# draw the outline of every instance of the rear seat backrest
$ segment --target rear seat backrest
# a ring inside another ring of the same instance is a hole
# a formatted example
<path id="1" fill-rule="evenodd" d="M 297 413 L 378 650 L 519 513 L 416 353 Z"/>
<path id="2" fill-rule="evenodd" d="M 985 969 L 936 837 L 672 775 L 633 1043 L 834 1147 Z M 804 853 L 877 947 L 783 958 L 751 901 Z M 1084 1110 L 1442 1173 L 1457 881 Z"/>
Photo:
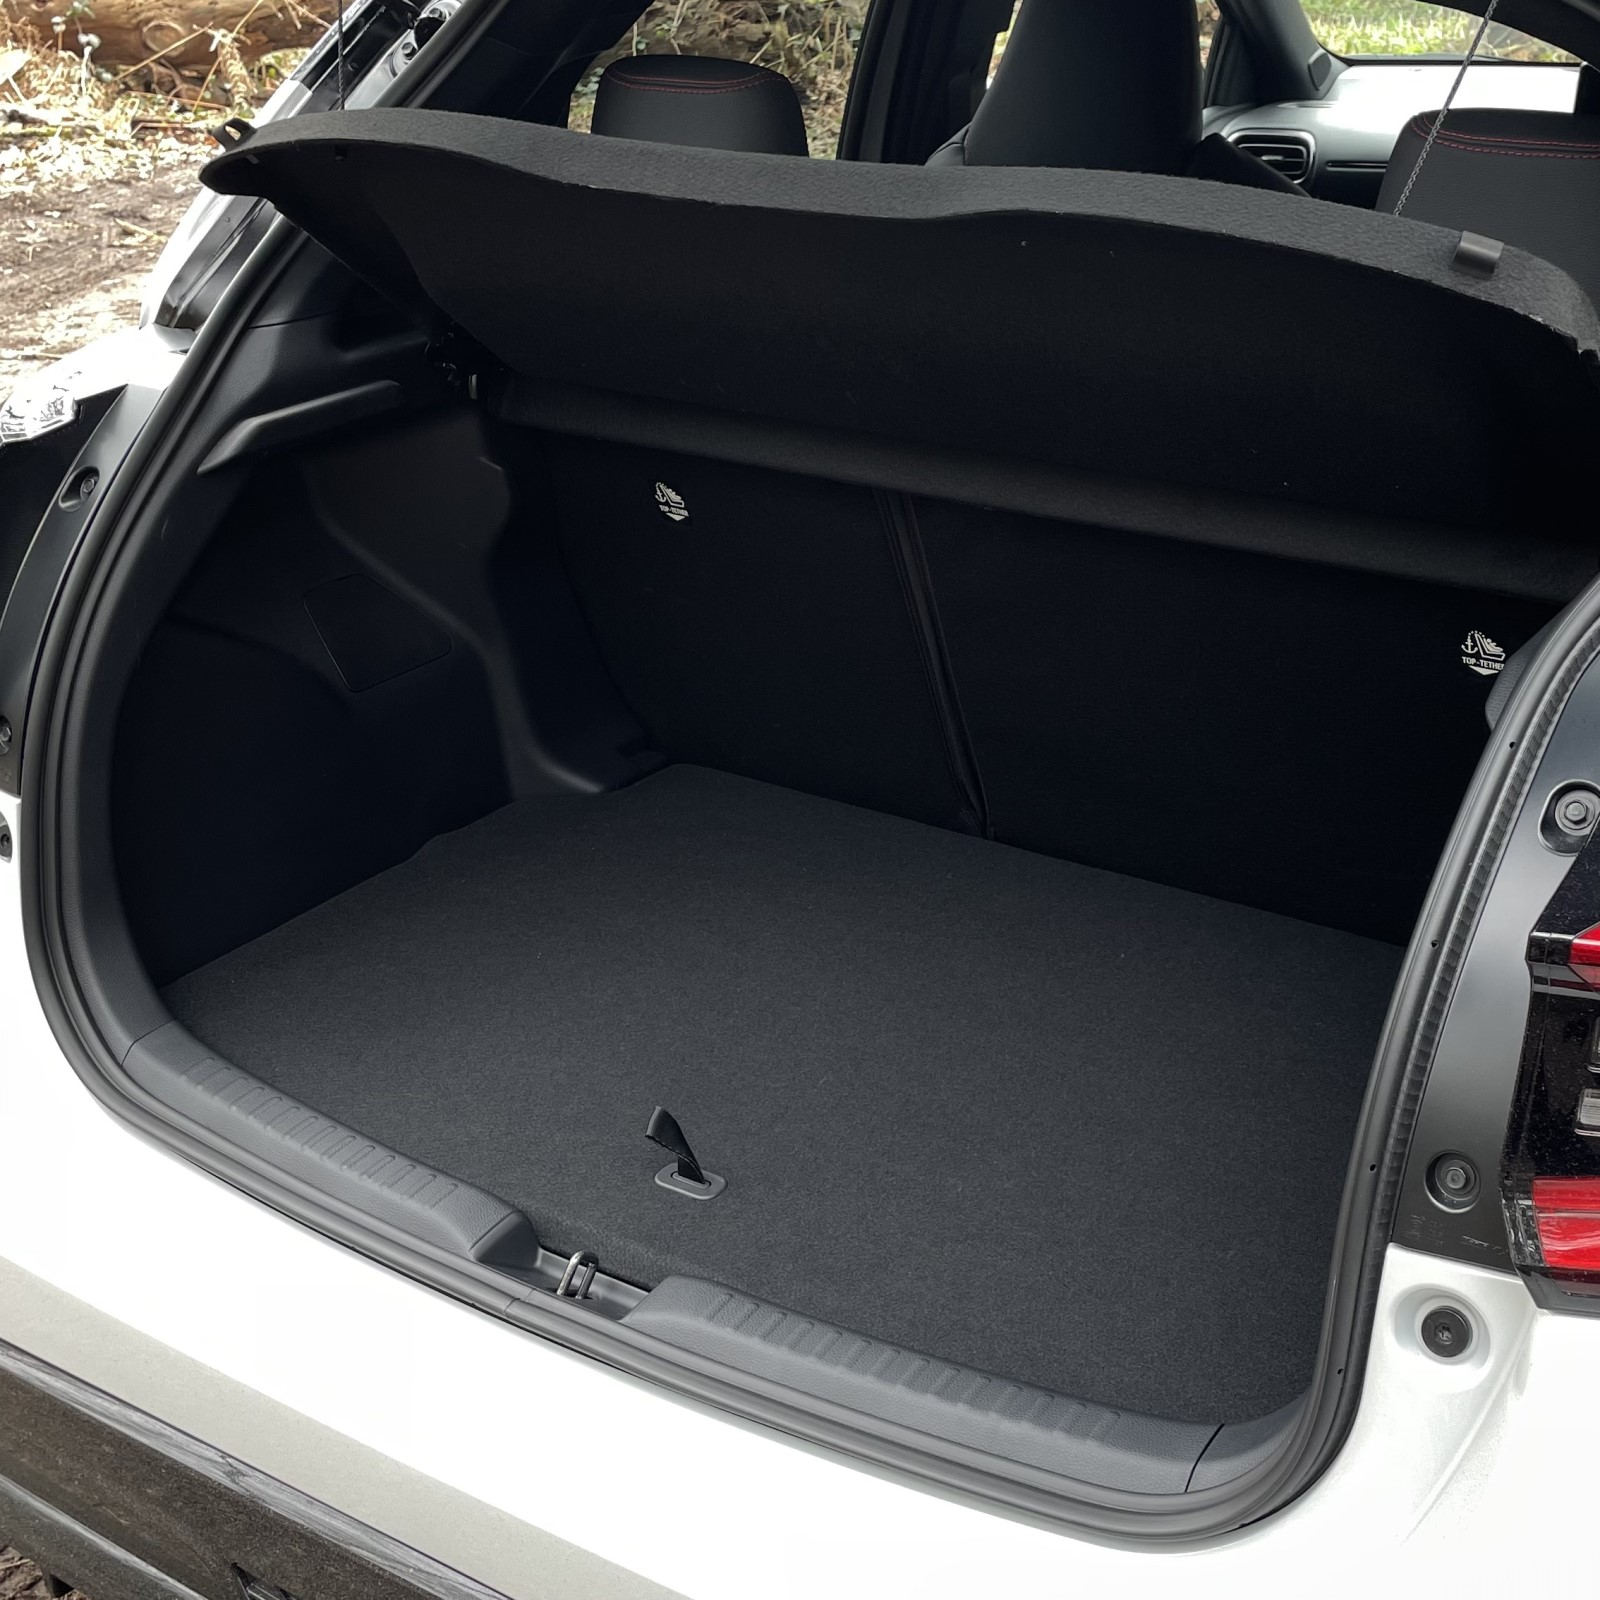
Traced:
<path id="1" fill-rule="evenodd" d="M 658 749 L 668 756 L 962 831 L 980 831 L 979 805 L 963 784 L 941 718 L 929 643 L 922 632 L 888 504 L 870 490 L 658 449 L 569 437 L 551 437 L 544 447 L 563 559 L 611 676 Z"/>
<path id="2" fill-rule="evenodd" d="M 952 764 L 927 674 L 926 653 L 883 502 L 869 491 L 617 444 L 552 437 L 545 447 L 566 563 L 611 673 L 653 740 L 672 756 L 948 827 L 976 830 L 982 823 Z M 808 152 L 799 100 L 788 79 L 761 67 L 711 58 L 647 55 L 611 64 L 598 85 L 593 128 L 595 134 L 723 150 L 805 156 Z"/>
<path id="3" fill-rule="evenodd" d="M 1501 109 L 1451 110 L 1406 202 L 1404 217 L 1482 234 L 1541 256 L 1569 273 L 1600 304 L 1600 115 Z M 1394 211 L 1438 114 L 1432 110 L 1414 117 L 1403 129 L 1389 163 L 1378 202 L 1379 211 Z"/>
<path id="4" fill-rule="evenodd" d="M 635 57 L 611 63 L 602 74 L 597 89 L 591 132 L 599 135 L 728 151 L 808 156 L 807 137 L 798 95 L 787 77 L 763 67 L 720 58 L 664 55 Z"/>

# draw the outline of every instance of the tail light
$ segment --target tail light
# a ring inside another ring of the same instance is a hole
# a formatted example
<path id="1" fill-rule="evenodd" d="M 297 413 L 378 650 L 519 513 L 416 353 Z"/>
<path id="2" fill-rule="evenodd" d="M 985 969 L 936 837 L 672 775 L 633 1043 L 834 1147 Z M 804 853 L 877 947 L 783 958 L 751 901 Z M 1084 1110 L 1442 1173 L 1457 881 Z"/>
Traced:
<path id="1" fill-rule="evenodd" d="M 1512 1258 L 1546 1303 L 1600 1310 L 1600 924 L 1593 919 L 1600 904 L 1600 846 L 1586 845 L 1542 915 L 1527 950 L 1533 997 L 1503 1161 L 1501 1186 Z"/>
<path id="2" fill-rule="evenodd" d="M 1541 1253 L 1545 1267 L 1563 1271 L 1600 1272 L 1600 1177 L 1561 1178 L 1535 1177 L 1531 1183 L 1531 1201 Z"/>

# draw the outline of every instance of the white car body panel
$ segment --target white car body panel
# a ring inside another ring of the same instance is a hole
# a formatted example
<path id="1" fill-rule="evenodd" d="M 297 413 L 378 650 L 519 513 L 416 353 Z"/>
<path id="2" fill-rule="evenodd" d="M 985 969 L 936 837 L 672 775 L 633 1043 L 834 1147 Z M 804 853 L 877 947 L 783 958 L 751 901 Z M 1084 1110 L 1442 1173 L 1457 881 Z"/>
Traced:
<path id="1" fill-rule="evenodd" d="M 1589 1441 L 1582 1403 L 1600 1324 L 1537 1310 L 1518 1278 L 1391 1247 L 1358 1424 L 1332 1470 L 1289 1510 L 1227 1541 L 1186 1551 L 1114 1547 L 949 1497 L 675 1397 L 451 1300 L 300 1226 L 135 1134 L 109 1114 L 70 1069 L 43 1015 L 26 961 L 15 860 L 0 866 L 0 1113 L 5 1127 L 6 1203 L 0 1206 L 0 1336 L 512 1596 L 649 1595 L 659 1587 L 703 1600 L 812 1600 L 816 1597 L 1120 1594 L 1179 1585 L 1184 1596 L 1282 1595 L 1286 1578 L 1308 1593 L 1353 1572 L 1406 1575 L 1481 1584 L 1492 1570 L 1525 1565 L 1534 1542 L 1540 1581 L 1588 1573 Z M 1444 1297 L 1470 1311 L 1479 1333 L 1469 1357 L 1445 1363 L 1421 1349 L 1414 1330 L 1425 1307 Z M 0 797 L 20 853 L 28 847 L 15 801 Z"/>

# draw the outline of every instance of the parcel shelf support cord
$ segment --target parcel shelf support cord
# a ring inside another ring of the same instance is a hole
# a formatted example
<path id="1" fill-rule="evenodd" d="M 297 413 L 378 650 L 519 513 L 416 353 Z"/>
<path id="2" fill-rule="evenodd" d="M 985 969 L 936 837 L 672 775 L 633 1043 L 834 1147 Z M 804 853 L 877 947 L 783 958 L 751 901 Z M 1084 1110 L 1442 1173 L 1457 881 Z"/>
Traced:
<path id="1" fill-rule="evenodd" d="M 1463 59 L 1443 104 L 1431 127 L 1394 208 L 1394 215 L 1402 214 L 1424 164 L 1442 129 L 1446 118 L 1465 79 L 1468 70 L 1477 56 L 1498 5 L 1498 0 L 1489 0 L 1468 52 Z"/>

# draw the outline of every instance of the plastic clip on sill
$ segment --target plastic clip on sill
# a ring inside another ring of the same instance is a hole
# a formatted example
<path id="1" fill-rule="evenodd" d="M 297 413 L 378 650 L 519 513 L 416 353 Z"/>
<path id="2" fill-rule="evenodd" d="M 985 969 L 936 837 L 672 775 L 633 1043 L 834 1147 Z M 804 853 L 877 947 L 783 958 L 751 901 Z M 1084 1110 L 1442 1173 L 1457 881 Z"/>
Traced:
<path id="1" fill-rule="evenodd" d="M 599 1266 L 599 1259 L 593 1251 L 579 1250 L 570 1257 L 556 1291 L 557 1298 L 581 1300 L 586 1298 Z"/>

